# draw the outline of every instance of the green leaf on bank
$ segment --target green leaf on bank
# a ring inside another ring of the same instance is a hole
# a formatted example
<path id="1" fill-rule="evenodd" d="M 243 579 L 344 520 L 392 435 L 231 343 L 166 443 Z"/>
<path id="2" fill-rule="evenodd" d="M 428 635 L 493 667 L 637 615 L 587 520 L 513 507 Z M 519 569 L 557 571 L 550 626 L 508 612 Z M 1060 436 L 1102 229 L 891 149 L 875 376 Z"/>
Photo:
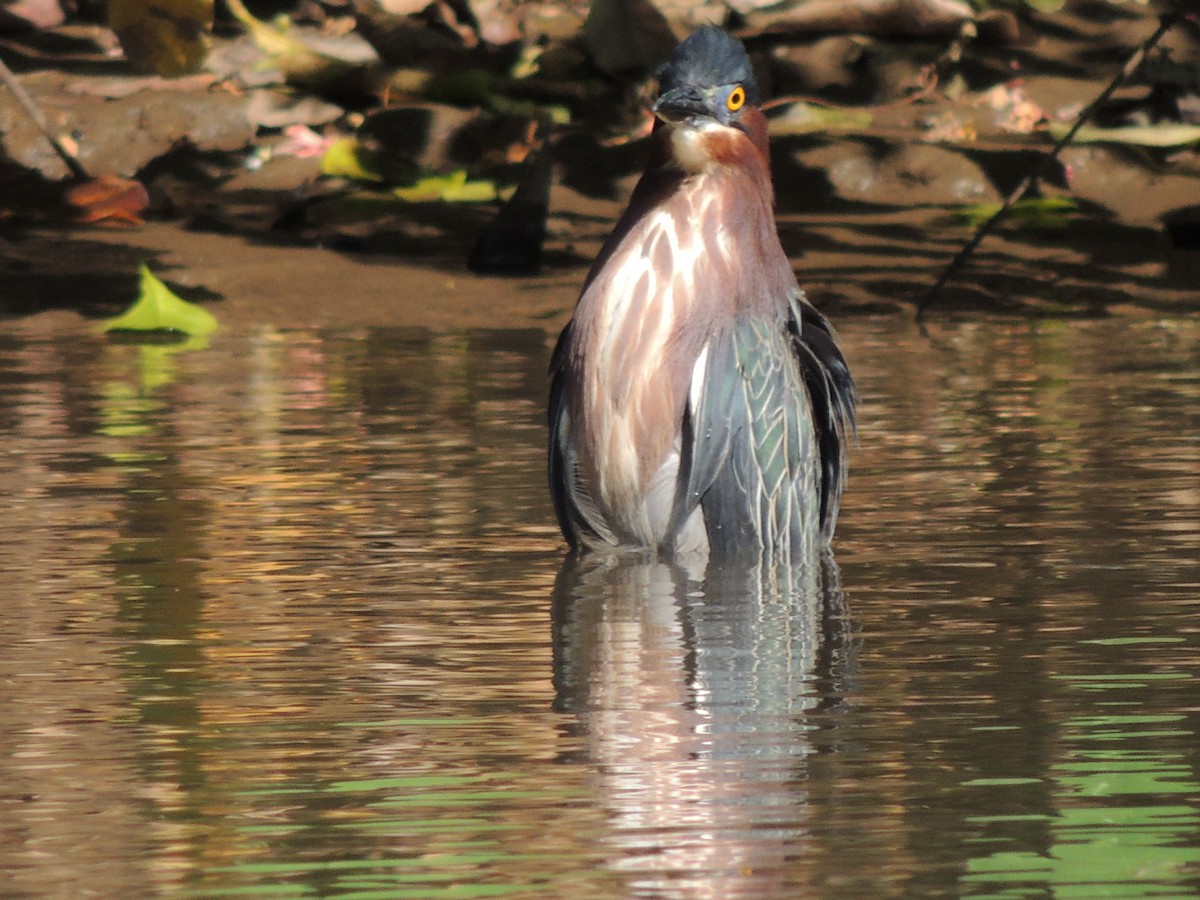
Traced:
<path id="1" fill-rule="evenodd" d="M 1060 12 L 1066 7 L 1066 0 L 1023 0 L 1025 5 L 1042 13 L 1049 14 Z"/>
<path id="2" fill-rule="evenodd" d="M 393 189 L 393 196 L 410 203 L 433 202 L 485 202 L 495 200 L 497 196 L 497 190 L 494 182 L 483 180 L 470 181 L 465 170 L 458 170 L 447 175 L 425 177 L 412 186 Z"/>
<path id="3" fill-rule="evenodd" d="M 1079 209 L 1076 201 L 1063 195 L 1019 200 L 1008 211 L 1005 221 L 1018 228 L 1045 229 L 1065 229 Z M 954 208 L 953 214 L 975 229 L 995 215 L 1001 207 L 1001 203 L 981 203 Z"/>
<path id="4" fill-rule="evenodd" d="M 523 117 L 548 116 L 555 124 L 568 124 L 571 119 L 571 112 L 566 106 L 544 104 L 530 100 L 511 97 L 506 92 L 511 88 L 513 79 L 503 77 L 481 69 L 468 69 L 460 72 L 431 74 L 395 73 L 392 83 L 436 102 L 466 108 L 478 107 L 503 116 Z"/>
<path id="5" fill-rule="evenodd" d="M 1200 143 L 1200 126 L 1178 123 L 1164 123 L 1155 125 L 1135 126 L 1103 127 L 1083 125 L 1071 140 L 1075 144 L 1098 143 L 1110 143 L 1159 148 L 1183 147 Z M 1059 141 L 1071 127 L 1065 123 L 1051 123 L 1049 131 L 1051 137 Z"/>
<path id="6" fill-rule="evenodd" d="M 217 319 L 207 310 L 177 296 L 142 263 L 139 267 L 140 285 L 138 298 L 125 313 L 102 323 L 101 330 L 105 332 L 123 331 L 146 332 L 174 332 L 196 337 L 207 336 L 218 328 Z"/>
<path id="7" fill-rule="evenodd" d="M 320 170 L 323 175 L 372 182 L 382 182 L 384 177 L 375 168 L 370 155 L 355 138 L 347 137 L 335 141 L 324 154 L 320 163 Z"/>
<path id="8" fill-rule="evenodd" d="M 166 77 L 177 77 L 198 70 L 208 53 L 214 10 L 213 0 L 108 0 L 108 23 L 117 35 L 127 59 L 136 67 Z"/>
<path id="9" fill-rule="evenodd" d="M 1045 14 L 1061 12 L 1066 7 L 1066 0 L 977 0 L 973 4 L 977 9 L 982 11 L 998 9 L 1010 9 L 1014 7 L 1024 6 Z"/>
<path id="10" fill-rule="evenodd" d="M 319 47 L 314 39 L 303 40 L 294 33 L 289 19 L 285 16 L 278 17 L 272 25 L 253 17 L 241 0 L 225 0 L 226 8 L 244 29 L 261 52 L 267 57 L 269 64 L 280 71 L 289 84 L 314 90 L 328 89 L 342 84 L 378 64 L 378 58 L 366 43 L 352 34 L 338 40 L 321 41 Z"/>
<path id="11" fill-rule="evenodd" d="M 873 116 L 869 110 L 861 108 L 834 107 L 804 102 L 791 103 L 785 112 L 770 119 L 769 126 L 772 135 L 796 135 L 816 132 L 849 131 L 865 129 L 872 124 Z"/>

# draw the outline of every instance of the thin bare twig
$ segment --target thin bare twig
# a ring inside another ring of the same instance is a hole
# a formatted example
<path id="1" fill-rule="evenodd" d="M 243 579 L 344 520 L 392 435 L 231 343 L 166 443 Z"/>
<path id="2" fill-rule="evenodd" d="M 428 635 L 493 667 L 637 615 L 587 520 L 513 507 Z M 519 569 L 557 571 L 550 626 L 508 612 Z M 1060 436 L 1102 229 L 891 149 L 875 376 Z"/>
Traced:
<path id="1" fill-rule="evenodd" d="M 76 179 L 83 180 L 90 178 L 89 174 L 76 157 L 65 148 L 53 133 L 48 123 L 37 104 L 16 78 L 1 58 L 0 61 L 0 79 L 12 93 L 20 105 Z"/>
<path id="2" fill-rule="evenodd" d="M 999 222 L 1042 176 L 1070 143 L 1080 129 L 1122 84 L 1136 72 L 1148 54 L 1162 38 L 1185 15 L 1181 7 L 1175 7 L 1161 16 L 1158 28 L 1132 55 L 1106 88 L 1081 112 L 1069 130 L 1005 198 L 1000 208 L 981 224 L 969 241 L 963 246 L 946 267 L 934 285 L 917 299 L 916 318 L 920 322 L 925 311 L 939 292 L 967 261 L 981 243 L 994 229 Z"/>

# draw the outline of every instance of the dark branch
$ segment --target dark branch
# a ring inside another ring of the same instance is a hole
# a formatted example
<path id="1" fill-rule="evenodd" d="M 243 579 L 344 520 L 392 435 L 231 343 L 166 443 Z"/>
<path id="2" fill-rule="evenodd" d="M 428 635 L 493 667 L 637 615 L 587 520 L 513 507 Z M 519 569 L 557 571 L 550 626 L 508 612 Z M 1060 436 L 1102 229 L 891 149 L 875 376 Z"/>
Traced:
<path id="1" fill-rule="evenodd" d="M 1186 4 L 1180 4 L 1162 15 L 1158 28 L 1129 59 L 1105 89 L 1081 113 L 1068 131 L 1005 198 L 1000 208 L 978 227 L 977 231 L 952 259 L 934 285 L 916 300 L 916 318 L 920 322 L 925 311 L 945 285 L 967 261 L 981 243 L 994 229 L 1000 221 L 1043 175 L 1071 142 L 1079 130 L 1124 82 L 1136 72 L 1148 54 L 1169 30 L 1185 15 L 1183 8 Z"/>

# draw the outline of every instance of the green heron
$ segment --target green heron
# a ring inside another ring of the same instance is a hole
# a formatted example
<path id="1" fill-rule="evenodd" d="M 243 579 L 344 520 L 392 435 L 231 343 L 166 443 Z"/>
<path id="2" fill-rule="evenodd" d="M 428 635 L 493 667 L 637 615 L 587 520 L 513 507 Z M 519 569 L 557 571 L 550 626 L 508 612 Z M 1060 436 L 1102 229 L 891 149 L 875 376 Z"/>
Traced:
<path id="1" fill-rule="evenodd" d="M 553 499 L 562 532 L 572 547 L 636 549 L 671 554 L 707 552 L 709 559 L 804 560 L 830 540 L 834 528 L 845 471 L 848 433 L 854 426 L 855 387 L 831 325 L 804 297 L 776 233 L 767 130 L 750 61 L 741 43 L 719 28 L 703 27 L 679 45 L 660 73 L 649 162 L 623 214 L 588 275 L 571 321 L 560 336 L 551 364 L 549 472 Z"/>

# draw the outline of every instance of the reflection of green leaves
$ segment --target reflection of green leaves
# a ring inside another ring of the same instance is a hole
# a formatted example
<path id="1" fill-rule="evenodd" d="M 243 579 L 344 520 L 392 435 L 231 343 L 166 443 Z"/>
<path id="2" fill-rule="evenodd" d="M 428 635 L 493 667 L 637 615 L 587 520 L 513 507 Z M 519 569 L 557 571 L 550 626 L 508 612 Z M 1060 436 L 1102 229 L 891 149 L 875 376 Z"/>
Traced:
<path id="1" fill-rule="evenodd" d="M 357 810 L 362 813 L 333 824 L 353 846 L 377 846 L 382 839 L 398 852 L 354 853 L 335 858 L 318 858 L 288 849 L 259 858 L 252 855 L 213 870 L 224 875 L 223 883 L 241 884 L 249 894 L 263 894 L 262 886 L 322 884 L 326 894 L 430 900 L 504 896 L 550 898 L 564 896 L 563 882 L 556 874 L 542 875 L 555 853 L 522 847 L 512 836 L 526 827 L 520 822 L 524 811 L 566 808 L 579 803 L 587 792 L 575 782 L 530 778 L 522 769 L 493 765 L 485 770 L 448 760 L 435 765 L 396 766 L 384 773 L 348 770 L 339 778 L 313 781 L 309 772 L 292 779 L 255 781 L 236 791 L 237 797 L 260 808 L 281 804 Z M 457 741 L 469 747 L 471 735 L 495 735 L 500 716 L 470 712 L 457 716 L 451 711 L 444 715 L 405 715 L 373 721 L 330 722 L 337 729 L 351 729 L 365 737 L 378 730 L 429 735 L 433 741 Z M 267 839 L 297 827 L 291 823 L 239 826 L 239 833 Z M 457 337 L 448 344 L 455 358 L 468 351 Z M 410 846 L 426 847 L 413 854 Z"/>
<path id="2" fill-rule="evenodd" d="M 97 433 L 110 437 L 134 437 L 154 433 L 155 427 L 152 423 L 153 415 L 163 406 L 161 401 L 150 397 L 144 392 L 128 384 L 116 382 L 104 386 Z"/>
<path id="3" fill-rule="evenodd" d="M 176 355 L 194 350 L 204 349 L 209 346 L 207 337 L 194 336 L 178 343 L 139 346 L 139 362 L 141 390 L 147 393 L 174 381 L 176 373 Z"/>
<path id="4" fill-rule="evenodd" d="M 976 886 L 1021 883 L 1046 886 L 1054 896 L 1175 896 L 1190 871 L 1200 860 L 1200 851 L 1188 843 L 1200 820 L 1194 807 L 1186 805 L 1155 804 L 1151 805 L 1068 807 L 1050 821 L 1054 843 L 1048 854 L 1025 851 L 1002 851 L 970 860 L 964 882 Z M 1161 790 L 1161 783 L 1152 786 L 1156 793 Z"/>
<path id="5" fill-rule="evenodd" d="M 1133 690 L 1147 687 L 1151 683 L 1167 682 L 1188 679 L 1190 675 L 1180 672 L 1144 672 L 1136 675 L 1116 674 L 1084 675 L 1056 675 L 1052 678 L 1069 681 L 1077 690 L 1097 691 L 1120 690 Z"/>
<path id="6" fill-rule="evenodd" d="M 1163 123 L 1155 125 L 1111 127 L 1082 126 L 1071 140 L 1075 144 L 1097 143 L 1110 143 L 1159 148 L 1183 147 L 1200 143 L 1200 126 L 1176 123 Z M 1049 134 L 1057 141 L 1067 133 L 1069 126 L 1065 123 L 1050 123 Z"/>
<path id="7" fill-rule="evenodd" d="M 107 332 L 122 331 L 145 332 L 174 332 L 199 337 L 207 336 L 217 329 L 217 320 L 210 312 L 175 295 L 143 264 L 139 265 L 140 285 L 139 296 L 131 308 L 121 315 L 104 321 L 101 330 Z"/>
<path id="8" fill-rule="evenodd" d="M 1041 852 L 1009 848 L 987 838 L 980 846 L 997 846 L 996 851 L 971 858 L 963 879 L 972 894 L 1082 896 L 1184 896 L 1200 861 L 1194 836 L 1200 824 L 1200 809 L 1190 801 L 1200 788 L 1187 756 L 1163 743 L 1173 738 L 1186 747 L 1192 731 L 1168 726 L 1187 723 L 1183 712 L 1149 710 L 1139 700 L 1175 681 L 1193 681 L 1190 673 L 1153 671 L 1053 675 L 1075 691 L 1108 693 L 1120 705 L 1105 709 L 1112 701 L 1086 699 L 1086 713 L 1063 721 L 1058 739 L 1060 757 L 1050 764 L 1051 795 L 1046 804 L 1055 814 L 1043 818 L 1048 844 Z M 1004 817 L 972 817 L 971 822 L 991 826 Z M 1188 687 L 1181 685 L 1180 696 L 1191 698 Z"/>
<path id="9" fill-rule="evenodd" d="M 412 186 L 393 189 L 393 195 L 400 199 L 412 203 L 439 201 L 446 202 L 484 202 L 494 200 L 498 194 L 494 182 L 483 180 L 470 181 L 465 170 L 458 170 L 447 175 L 425 177 Z"/>
<path id="10" fill-rule="evenodd" d="M 978 886 L 1019 882 L 1050 887 L 1051 896 L 1182 896 L 1177 892 L 1186 878 L 1186 872 L 1200 860 L 1200 852 L 1186 844 L 1200 820 L 1187 805 L 1125 808 L 1067 809 L 1054 823 L 1057 839 L 1049 855 L 1022 851 L 1004 851 L 970 861 L 964 882 Z"/>
<path id="11" fill-rule="evenodd" d="M 1061 196 L 1051 196 L 1017 201 L 1007 213 L 1006 221 L 1015 227 L 1037 229 L 1058 229 L 1066 227 L 1078 209 L 1078 204 L 1072 198 Z M 998 203 L 982 203 L 957 208 L 953 210 L 955 216 L 963 220 L 972 227 L 978 227 L 991 218 L 1002 206 Z"/>
<path id="12" fill-rule="evenodd" d="M 130 377 L 136 377 L 136 384 L 126 380 L 109 382 L 102 388 L 98 433 L 111 437 L 133 437 L 155 433 L 157 429 L 157 416 L 163 405 L 162 401 L 154 396 L 156 390 L 174 382 L 177 374 L 177 355 L 208 346 L 208 338 L 196 336 L 172 344 L 158 343 L 137 345 L 136 371 L 129 372 Z M 127 354 L 134 348 L 117 344 L 111 348 L 113 353 Z M 140 451 L 122 451 L 126 453 L 125 462 L 139 457 Z"/>
<path id="13" fill-rule="evenodd" d="M 118 334 L 136 334 L 136 338 L 112 342 L 112 353 L 127 354 L 136 345 L 137 354 L 136 384 L 128 383 L 131 379 L 110 382 L 103 390 L 99 433 L 111 437 L 129 438 L 156 432 L 155 415 L 162 405 L 153 395 L 156 390 L 174 382 L 177 371 L 177 354 L 207 347 L 209 335 L 217 328 L 217 320 L 210 312 L 176 296 L 142 263 L 139 267 L 140 287 L 138 299 L 123 315 L 104 321 L 101 331 Z M 140 452 L 122 451 L 123 462 L 140 461 Z M 164 334 L 175 337 L 163 340 Z"/>

